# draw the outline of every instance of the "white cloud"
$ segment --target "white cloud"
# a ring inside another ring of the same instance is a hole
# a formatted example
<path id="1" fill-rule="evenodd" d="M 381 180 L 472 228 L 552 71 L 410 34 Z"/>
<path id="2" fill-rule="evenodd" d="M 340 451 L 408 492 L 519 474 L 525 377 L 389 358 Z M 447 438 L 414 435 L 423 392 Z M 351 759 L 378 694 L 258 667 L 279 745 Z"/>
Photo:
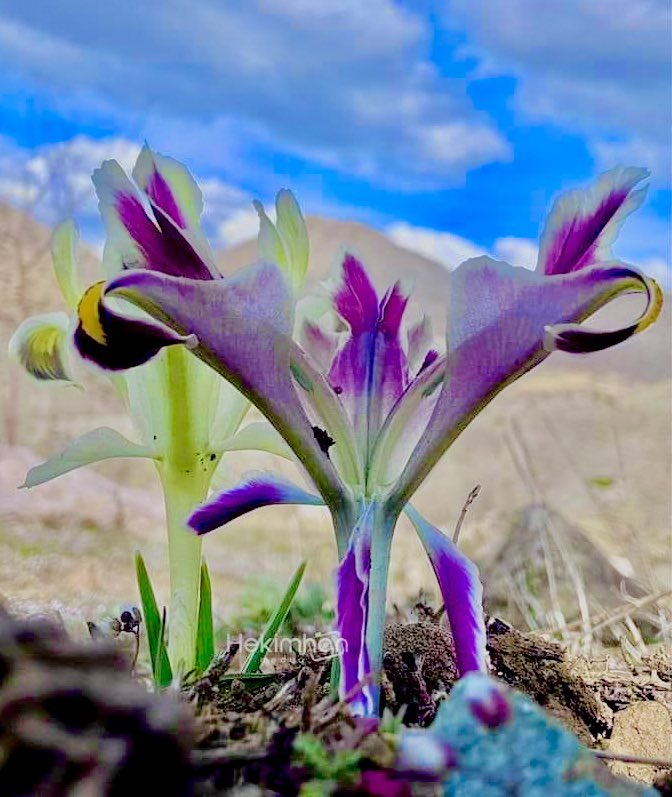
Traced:
<path id="1" fill-rule="evenodd" d="M 480 60 L 481 74 L 515 74 L 519 79 L 516 92 L 517 105 L 529 116 L 563 123 L 575 130 L 583 131 L 595 141 L 602 141 L 607 136 L 619 136 L 622 141 L 632 140 L 647 159 L 643 164 L 654 168 L 660 164 L 660 147 L 669 151 L 671 115 L 669 92 L 671 75 L 670 46 L 671 21 L 669 0 L 569 0 L 541 3 L 536 0 L 511 0 L 504 4 L 497 0 L 451 0 L 448 24 L 456 25 L 459 18 L 475 41 L 469 48 Z"/>
<path id="2" fill-rule="evenodd" d="M 516 266 L 522 266 L 531 269 L 535 269 L 538 251 L 537 243 L 529 239 L 513 237 L 503 237 L 496 240 L 494 244 L 494 251 L 495 257 Z"/>
<path id="3" fill-rule="evenodd" d="M 672 175 L 672 149 L 669 145 L 639 138 L 634 138 L 623 140 L 598 140 L 593 143 L 592 150 L 599 170 L 606 170 L 615 166 L 625 164 L 640 165 L 649 168 L 652 173 L 652 184 L 657 187 L 668 188 Z"/>
<path id="4" fill-rule="evenodd" d="M 425 188 L 455 183 L 472 167 L 510 157 L 506 143 L 486 116 L 475 111 L 463 80 L 444 78 L 432 62 L 432 35 L 429 18 L 414 8 L 388 0 L 326 0 L 317 4 L 302 0 L 251 0 L 247 3 L 215 3 L 205 0 L 165 0 L 158 16 L 152 6 L 127 0 L 96 7 L 81 0 L 64 0 L 58 4 L 9 1 L 0 20 L 0 46 L 5 64 L 60 93 L 79 94 L 99 103 L 101 96 L 127 113 L 141 129 L 162 135 L 173 125 L 179 126 L 197 154 L 199 140 L 233 159 L 230 143 L 253 163 L 256 149 L 296 154 L 382 184 Z M 223 147 L 214 134 L 225 126 L 230 138 Z M 153 134 L 150 141 L 166 145 Z"/>
<path id="5" fill-rule="evenodd" d="M 412 226 L 404 222 L 397 222 L 388 226 L 385 231 L 386 235 L 395 243 L 411 251 L 415 252 L 439 263 L 452 270 L 465 260 L 488 253 L 469 240 L 448 232 Z"/>
<path id="6" fill-rule="evenodd" d="M 219 223 L 217 227 L 217 241 L 218 245 L 228 248 L 247 241 L 256 237 L 259 229 L 259 219 L 257 213 L 252 209 L 243 209 L 236 211 Z"/>
<path id="7" fill-rule="evenodd" d="M 97 203 L 90 175 L 105 159 L 116 159 L 130 175 L 140 147 L 138 143 L 122 138 L 94 139 L 80 135 L 70 140 L 29 150 L 20 147 L 8 139 L 0 137 L 0 197 L 28 212 L 36 218 L 52 225 L 69 216 L 74 216 L 79 223 L 85 238 L 91 246 L 100 248 L 104 236 L 97 209 Z M 250 196 L 246 191 L 214 177 L 197 178 L 204 200 L 203 224 L 207 233 L 213 235 L 214 245 L 238 243 L 242 234 L 241 219 L 254 213 L 250 208 Z M 248 237 L 257 235 L 255 229 Z"/>
<path id="8" fill-rule="evenodd" d="M 672 292 L 672 264 L 662 258 L 653 257 L 642 261 L 638 265 L 644 273 L 652 277 L 660 284 L 664 291 L 668 293 Z"/>
<path id="9" fill-rule="evenodd" d="M 118 160 L 126 170 L 131 168 L 139 151 L 139 145 L 122 138 L 96 140 L 80 135 L 68 141 L 42 146 L 32 150 L 21 148 L 8 139 L 0 139 L 0 196 L 15 205 L 28 211 L 37 218 L 52 224 L 67 216 L 75 214 L 93 214 L 97 208 L 90 178 L 93 171 L 103 160 L 111 158 Z"/>
<path id="10" fill-rule="evenodd" d="M 404 222 L 395 222 L 386 228 L 385 233 L 392 241 L 401 246 L 437 262 L 452 270 L 466 260 L 475 257 L 486 255 L 509 262 L 513 265 L 535 269 L 538 249 L 536 242 L 529 239 L 513 237 L 502 237 L 495 240 L 490 251 L 465 238 L 450 232 L 412 226 Z"/>

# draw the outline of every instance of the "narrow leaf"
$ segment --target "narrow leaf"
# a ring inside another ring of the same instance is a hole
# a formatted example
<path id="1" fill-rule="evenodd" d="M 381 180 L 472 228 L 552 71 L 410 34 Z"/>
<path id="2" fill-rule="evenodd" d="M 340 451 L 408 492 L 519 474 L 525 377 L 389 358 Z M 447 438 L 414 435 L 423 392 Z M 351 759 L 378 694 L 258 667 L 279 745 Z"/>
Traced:
<path id="1" fill-rule="evenodd" d="M 112 458 L 132 457 L 139 458 L 155 458 L 155 452 L 145 447 L 128 440 L 113 429 L 106 427 L 101 427 L 85 434 L 70 443 L 65 449 L 29 471 L 22 487 L 29 488 L 46 482 L 59 476 L 86 465 Z"/>
<path id="2" fill-rule="evenodd" d="M 200 581 L 200 591 L 195 662 L 197 671 L 201 673 L 205 671 L 214 657 L 214 630 L 212 610 L 212 598 L 210 577 L 206 562 L 203 560 L 201 568 Z"/>
<path id="3" fill-rule="evenodd" d="M 165 639 L 167 623 L 166 610 L 164 606 L 162 613 L 160 626 L 155 653 L 156 666 L 154 670 L 154 681 L 156 686 L 161 687 L 169 686 L 172 681 L 172 672 L 165 644 Z"/>
<path id="4" fill-rule="evenodd" d="M 304 560 L 297 569 L 279 605 L 270 619 L 255 647 L 248 657 L 242 669 L 244 675 L 258 672 L 266 656 L 269 646 L 286 618 L 302 579 L 307 564 Z"/>
<path id="5" fill-rule="evenodd" d="M 152 673 L 156 674 L 158 669 L 162 672 L 170 671 L 170 666 L 165 646 L 161 647 L 161 619 L 150 579 L 142 555 L 136 550 L 135 559 L 136 575 L 142 606 L 152 669 Z M 157 653 L 161 649 L 161 659 L 166 659 L 162 662 L 161 669 L 157 667 Z M 168 681 L 172 680 L 172 673 Z"/>

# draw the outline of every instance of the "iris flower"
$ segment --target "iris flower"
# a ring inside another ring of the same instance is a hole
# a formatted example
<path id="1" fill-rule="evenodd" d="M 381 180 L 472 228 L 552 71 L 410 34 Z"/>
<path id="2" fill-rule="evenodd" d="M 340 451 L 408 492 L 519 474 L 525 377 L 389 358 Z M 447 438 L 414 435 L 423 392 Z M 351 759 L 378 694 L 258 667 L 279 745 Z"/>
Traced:
<path id="1" fill-rule="evenodd" d="M 596 352 L 619 343 L 650 325 L 660 312 L 661 294 L 656 284 L 632 266 L 613 259 L 610 248 L 623 219 L 643 202 L 644 190 L 635 188 L 647 175 L 646 170 L 621 167 L 605 174 L 590 189 L 571 192 L 557 200 L 543 230 L 537 267 L 533 271 L 483 257 L 467 261 L 451 274 L 444 351 L 432 350 L 427 320 L 409 327 L 404 323 L 409 296 L 398 282 L 380 297 L 359 260 L 347 254 L 331 299 L 344 330 L 335 334 L 318 323 L 304 323 L 300 346 L 293 338 L 293 290 L 278 260 L 258 263 L 227 279 L 196 278 L 168 271 L 131 270 L 109 282 L 79 326 L 80 344 L 86 350 L 82 336 L 112 314 L 112 301 L 122 298 L 143 309 L 156 320 L 169 345 L 177 339 L 189 339 L 192 352 L 240 390 L 267 417 L 293 451 L 317 493 L 268 473 L 256 473 L 235 487 L 212 497 L 191 516 L 189 526 L 202 535 L 256 508 L 276 504 L 325 504 L 332 515 L 339 555 L 337 621 L 345 650 L 341 658 L 341 693 L 350 697 L 355 712 L 370 716 L 378 711 L 387 574 L 392 536 L 399 515 L 405 510 L 419 535 L 438 580 L 452 632 L 459 673 L 486 669 L 485 637 L 480 584 L 475 566 L 436 528 L 407 503 L 460 432 L 496 394 L 556 350 L 573 353 Z M 587 330 L 580 323 L 616 296 L 630 291 L 646 294 L 646 309 L 632 324 L 612 331 Z M 132 336 L 134 357 L 147 358 L 158 344 L 158 331 L 145 338 L 140 330 Z"/>
<path id="2" fill-rule="evenodd" d="M 108 310 L 98 302 L 106 281 L 94 284 L 85 293 L 80 289 L 77 258 L 77 233 L 73 222 L 66 222 L 54 232 L 52 258 L 57 280 L 70 313 L 50 313 L 25 320 L 10 341 L 10 352 L 37 381 L 76 385 L 78 358 L 103 366 L 130 413 L 141 439 L 136 444 L 110 428 L 98 428 L 73 441 L 64 451 L 28 472 L 24 487 L 33 487 L 81 466 L 115 457 L 142 457 L 154 460 L 163 487 L 168 525 L 171 596 L 169 614 L 169 655 L 175 672 L 193 667 L 202 541 L 185 530 L 185 520 L 207 494 L 224 451 L 258 449 L 288 456 L 289 452 L 275 430 L 266 421 L 241 426 L 250 403 L 187 350 L 196 340 L 148 322 L 133 308 L 126 306 L 134 315 Z M 116 161 L 107 161 L 92 175 L 107 233 L 102 269 L 110 279 L 129 268 L 206 283 L 221 278 L 200 224 L 202 201 L 200 190 L 182 164 L 143 147 L 130 180 Z M 292 195 L 284 190 L 277 197 L 278 222 L 273 226 L 260 205 L 260 250 L 275 258 L 297 290 L 302 283 L 308 261 L 307 238 L 303 219 Z"/>

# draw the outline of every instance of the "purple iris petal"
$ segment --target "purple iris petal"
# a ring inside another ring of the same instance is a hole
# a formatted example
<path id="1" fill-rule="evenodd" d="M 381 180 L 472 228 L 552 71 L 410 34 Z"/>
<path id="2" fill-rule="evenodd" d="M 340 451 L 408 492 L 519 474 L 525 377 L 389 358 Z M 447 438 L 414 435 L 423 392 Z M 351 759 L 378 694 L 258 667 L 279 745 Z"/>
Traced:
<path id="1" fill-rule="evenodd" d="M 630 167 L 614 169 L 604 174 L 594 186 L 567 193 L 556 200 L 548 219 L 542 236 L 537 270 L 550 275 L 567 273 L 595 263 L 611 259 L 609 247 L 625 218 L 640 205 L 644 197 L 644 191 L 633 191 L 634 187 L 648 176 L 648 170 Z"/>
<path id="2" fill-rule="evenodd" d="M 146 260 L 147 268 L 167 274 L 203 280 L 211 280 L 213 276 L 210 270 L 172 219 L 158 207 L 155 208 L 156 224 L 148 216 L 143 205 L 135 195 L 128 193 L 117 193 L 115 206 L 120 220 Z"/>
<path id="3" fill-rule="evenodd" d="M 145 191 L 154 204 L 159 208 L 181 229 L 187 229 L 187 224 L 170 187 L 165 179 L 155 165 L 149 177 Z"/>
<path id="4" fill-rule="evenodd" d="M 443 534 L 422 517 L 409 503 L 404 510 L 412 522 L 428 555 L 439 584 L 454 643 L 457 667 L 461 676 L 470 671 L 486 671 L 486 632 L 482 601 L 482 587 L 476 566 Z"/>
<path id="5" fill-rule="evenodd" d="M 364 268 L 353 256 L 347 255 L 344 261 L 342 282 L 334 296 L 335 307 L 350 327 L 350 334 L 334 358 L 329 374 L 329 381 L 347 409 L 358 437 L 370 445 L 388 413 L 405 388 L 408 380 L 408 363 L 400 341 L 400 326 L 408 299 L 397 283 L 380 302 Z"/>
<path id="6" fill-rule="evenodd" d="M 337 623 L 342 645 L 340 694 L 342 699 L 348 696 L 353 713 L 364 716 L 370 716 L 377 713 L 377 708 L 373 704 L 374 691 L 370 682 L 371 671 L 366 639 L 369 597 L 369 576 L 371 564 L 371 523 L 374 511 L 371 505 L 366 508 L 352 532 L 348 549 L 339 567 L 337 577 Z"/>
<path id="7" fill-rule="evenodd" d="M 346 254 L 342 265 L 343 281 L 334 296 L 334 305 L 337 311 L 349 325 L 354 335 L 374 330 L 378 320 L 379 312 L 378 298 L 375 289 L 361 263 L 352 254 Z"/>
<path id="8" fill-rule="evenodd" d="M 264 506 L 281 504 L 304 505 L 320 505 L 324 503 L 321 498 L 302 489 L 275 474 L 257 473 L 248 475 L 239 485 L 220 493 L 193 512 L 187 522 L 188 526 L 200 535 L 208 533 L 247 513 Z"/>
<path id="9" fill-rule="evenodd" d="M 395 488 L 395 498 L 403 506 L 443 453 L 479 411 L 505 386 L 542 361 L 553 348 L 585 352 L 603 349 L 620 341 L 625 335 L 579 329 L 575 326 L 621 292 L 649 291 L 649 304 L 643 316 L 626 329 L 630 336 L 653 321 L 659 310 L 659 291 L 636 270 L 623 265 L 600 265 L 552 277 L 483 258 L 477 258 L 464 264 L 452 273 L 445 376 L 435 408 L 421 440 L 416 447 Z"/>
<path id="10" fill-rule="evenodd" d="M 269 263 L 243 269 L 230 279 L 200 280 L 183 279 L 145 270 L 136 270 L 122 275 L 108 285 L 108 294 L 123 296 L 181 333 L 195 334 L 199 343 L 195 353 L 232 383 L 258 407 L 278 430 L 303 463 L 320 492 L 332 508 L 343 500 L 343 486 L 328 455 L 322 450 L 296 393 L 290 361 L 296 346 L 291 339 L 293 296 L 279 267 Z M 315 387 L 305 380 L 302 389 L 308 392 Z"/>

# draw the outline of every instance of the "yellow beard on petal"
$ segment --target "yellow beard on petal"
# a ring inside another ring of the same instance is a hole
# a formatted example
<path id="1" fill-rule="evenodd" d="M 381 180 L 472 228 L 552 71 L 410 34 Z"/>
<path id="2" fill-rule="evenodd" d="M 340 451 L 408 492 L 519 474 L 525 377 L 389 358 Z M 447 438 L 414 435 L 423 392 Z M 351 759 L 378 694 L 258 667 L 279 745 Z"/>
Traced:
<path id="1" fill-rule="evenodd" d="M 78 306 L 78 314 L 82 329 L 88 336 L 101 345 L 106 345 L 106 336 L 101 323 L 100 316 L 100 305 L 104 288 L 106 283 L 101 281 L 90 286 L 85 292 Z"/>

